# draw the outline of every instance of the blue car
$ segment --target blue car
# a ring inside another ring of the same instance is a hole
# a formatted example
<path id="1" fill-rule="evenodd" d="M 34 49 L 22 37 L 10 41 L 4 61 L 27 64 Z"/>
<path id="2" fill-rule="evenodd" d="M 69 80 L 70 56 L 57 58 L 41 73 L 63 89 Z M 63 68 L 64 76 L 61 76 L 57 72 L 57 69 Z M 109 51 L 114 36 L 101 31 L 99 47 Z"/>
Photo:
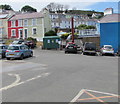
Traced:
<path id="1" fill-rule="evenodd" d="M 28 46 L 20 44 L 13 44 L 9 45 L 7 50 L 6 51 L 6 56 L 7 60 L 10 60 L 12 58 L 18 58 L 22 60 L 24 57 L 32 57 L 33 55 L 33 51 L 31 49 L 30 50 Z"/>

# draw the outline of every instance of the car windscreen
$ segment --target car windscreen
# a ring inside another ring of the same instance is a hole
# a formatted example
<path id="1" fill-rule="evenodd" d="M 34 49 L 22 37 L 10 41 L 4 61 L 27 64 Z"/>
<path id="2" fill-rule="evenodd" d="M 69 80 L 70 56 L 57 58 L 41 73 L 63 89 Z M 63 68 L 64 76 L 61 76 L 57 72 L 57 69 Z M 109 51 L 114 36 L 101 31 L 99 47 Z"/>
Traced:
<path id="1" fill-rule="evenodd" d="M 19 50 L 19 47 L 17 46 L 10 46 L 9 45 L 8 50 Z"/>
<path id="2" fill-rule="evenodd" d="M 110 49 L 112 49 L 112 46 L 105 46 L 105 48 Z"/>
<path id="3" fill-rule="evenodd" d="M 85 45 L 85 49 L 94 49 L 92 50 L 96 49 L 96 45 L 93 43 L 86 43 Z"/>
<path id="4" fill-rule="evenodd" d="M 76 46 L 76 44 L 69 44 L 68 46 L 73 47 L 71 46 Z"/>

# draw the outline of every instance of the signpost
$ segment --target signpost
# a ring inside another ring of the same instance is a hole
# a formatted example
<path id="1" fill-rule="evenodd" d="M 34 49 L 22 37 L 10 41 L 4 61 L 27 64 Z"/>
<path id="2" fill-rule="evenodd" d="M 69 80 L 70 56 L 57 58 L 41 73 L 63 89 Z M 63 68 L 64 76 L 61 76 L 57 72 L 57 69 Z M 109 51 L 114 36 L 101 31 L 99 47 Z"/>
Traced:
<path id="1" fill-rule="evenodd" d="M 72 41 L 74 44 L 74 18 L 72 16 L 71 20 L 72 30 Z"/>

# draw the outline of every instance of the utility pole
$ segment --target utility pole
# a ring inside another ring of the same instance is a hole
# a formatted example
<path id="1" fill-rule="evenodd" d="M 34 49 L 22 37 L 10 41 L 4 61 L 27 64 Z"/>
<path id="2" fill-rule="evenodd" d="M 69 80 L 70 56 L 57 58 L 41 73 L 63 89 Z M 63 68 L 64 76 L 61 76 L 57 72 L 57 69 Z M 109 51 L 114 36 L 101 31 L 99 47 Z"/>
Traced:
<path id="1" fill-rule="evenodd" d="M 73 17 L 71 18 L 72 30 L 71 28 L 72 32 L 72 41 L 74 44 L 74 18 Z"/>

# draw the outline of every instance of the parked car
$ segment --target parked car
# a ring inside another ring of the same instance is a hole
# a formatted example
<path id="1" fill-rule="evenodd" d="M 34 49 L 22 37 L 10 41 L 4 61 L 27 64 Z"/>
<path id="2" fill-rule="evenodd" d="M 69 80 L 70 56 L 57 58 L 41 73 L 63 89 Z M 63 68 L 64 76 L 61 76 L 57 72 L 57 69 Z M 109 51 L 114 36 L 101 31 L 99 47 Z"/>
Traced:
<path id="1" fill-rule="evenodd" d="M 100 50 L 100 55 L 102 55 L 102 56 L 107 54 L 111 55 L 115 55 L 114 50 L 112 46 L 113 45 L 103 45 L 101 49 Z"/>
<path id="2" fill-rule="evenodd" d="M 85 42 L 84 46 L 83 47 L 83 55 L 89 54 L 96 55 L 97 51 L 96 50 L 96 44 L 92 42 Z"/>
<path id="3" fill-rule="evenodd" d="M 8 47 L 8 46 L 4 44 L 0 44 L 0 58 L 4 58 L 5 56 L 6 51 Z"/>
<path id="4" fill-rule="evenodd" d="M 6 51 L 6 56 L 7 60 L 10 60 L 12 58 L 18 58 L 22 60 L 24 57 L 30 57 L 31 56 L 32 58 L 33 54 L 33 51 L 31 49 L 30 50 L 28 46 L 20 44 L 13 44 L 9 45 L 7 50 Z"/>
<path id="5" fill-rule="evenodd" d="M 26 41 L 21 44 L 24 44 L 26 45 L 30 48 L 35 48 L 36 46 L 36 44 L 32 41 Z"/>
<path id="6" fill-rule="evenodd" d="M 23 40 L 16 40 L 11 43 L 13 44 L 21 44 L 25 41 Z"/>
<path id="7" fill-rule="evenodd" d="M 1 39 L 0 40 L 0 44 L 5 44 L 5 40 Z"/>
<path id="8" fill-rule="evenodd" d="M 77 53 L 77 45 L 76 44 L 72 42 L 68 42 L 65 48 L 65 53 Z"/>

